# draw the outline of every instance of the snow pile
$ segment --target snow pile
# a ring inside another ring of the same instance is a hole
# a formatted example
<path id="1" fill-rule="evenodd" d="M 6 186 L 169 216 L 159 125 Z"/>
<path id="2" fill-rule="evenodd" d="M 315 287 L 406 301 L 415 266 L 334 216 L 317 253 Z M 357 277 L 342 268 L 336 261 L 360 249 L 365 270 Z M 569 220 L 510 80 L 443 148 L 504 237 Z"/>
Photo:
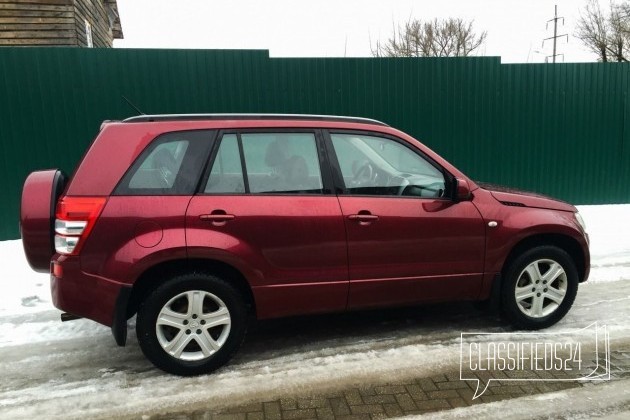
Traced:
<path id="1" fill-rule="evenodd" d="M 37 273 L 31 269 L 26 260 L 20 239 L 11 241 L 0 241 L 0 259 L 3 269 L 0 281 L 2 285 L 0 297 L 0 316 L 33 313 L 51 309 L 49 275 L 44 273 Z"/>
<path id="2" fill-rule="evenodd" d="M 596 206 L 577 206 L 585 221 L 590 240 L 591 262 L 591 270 L 589 282 L 610 281 L 625 279 L 630 279 L 630 205 L 600 205 Z"/>

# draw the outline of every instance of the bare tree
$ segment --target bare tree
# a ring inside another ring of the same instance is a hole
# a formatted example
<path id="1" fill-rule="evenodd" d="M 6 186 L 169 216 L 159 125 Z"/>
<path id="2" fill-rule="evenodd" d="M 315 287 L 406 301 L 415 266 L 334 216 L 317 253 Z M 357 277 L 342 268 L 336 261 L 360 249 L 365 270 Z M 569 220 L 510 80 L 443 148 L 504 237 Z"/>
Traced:
<path id="1" fill-rule="evenodd" d="M 376 47 L 371 49 L 374 57 L 436 57 L 469 56 L 484 43 L 487 35 L 485 31 L 477 35 L 473 28 L 473 21 L 467 21 L 457 18 L 450 18 L 445 20 L 434 19 L 433 21 L 424 22 L 414 19 L 410 19 L 405 23 L 394 28 L 392 37 L 383 43 L 377 40 Z"/>
<path id="2" fill-rule="evenodd" d="M 602 10 L 597 0 L 590 0 L 583 11 L 577 23 L 577 27 L 575 36 L 581 40 L 588 48 L 598 56 L 598 60 L 604 62 L 614 61 L 621 62 L 626 62 L 630 56 L 630 4 L 627 0 L 622 3 L 611 3 L 609 13 L 605 14 Z"/>
<path id="3" fill-rule="evenodd" d="M 630 33 L 628 29 L 630 28 L 630 19 L 624 10 L 624 4 L 618 4 L 616 5 L 611 5 L 609 20 L 611 28 L 610 41 L 610 47 L 613 59 L 618 62 L 626 62 L 630 57 Z M 629 6 L 626 2 L 625 7 Z"/>

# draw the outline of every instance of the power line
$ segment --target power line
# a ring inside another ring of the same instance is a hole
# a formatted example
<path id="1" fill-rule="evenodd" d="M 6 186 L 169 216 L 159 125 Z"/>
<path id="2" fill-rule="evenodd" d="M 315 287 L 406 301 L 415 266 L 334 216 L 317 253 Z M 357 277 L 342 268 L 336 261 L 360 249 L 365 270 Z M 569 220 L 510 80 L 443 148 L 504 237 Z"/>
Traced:
<path id="1" fill-rule="evenodd" d="M 557 39 L 559 38 L 566 37 L 568 44 L 568 34 L 564 34 L 558 35 L 557 32 L 558 21 L 562 19 L 562 25 L 564 25 L 564 17 L 558 17 L 557 10 L 557 5 L 555 5 L 555 9 L 554 18 L 547 21 L 546 29 L 548 29 L 549 22 L 553 21 L 554 31 L 554 35 L 551 37 L 543 39 L 542 45 L 544 48 L 544 42 L 549 40 L 553 40 L 553 54 L 545 58 L 545 62 L 548 62 L 548 60 L 551 56 L 553 63 L 556 63 L 556 57 L 562 56 L 564 60 L 564 54 L 557 54 Z"/>

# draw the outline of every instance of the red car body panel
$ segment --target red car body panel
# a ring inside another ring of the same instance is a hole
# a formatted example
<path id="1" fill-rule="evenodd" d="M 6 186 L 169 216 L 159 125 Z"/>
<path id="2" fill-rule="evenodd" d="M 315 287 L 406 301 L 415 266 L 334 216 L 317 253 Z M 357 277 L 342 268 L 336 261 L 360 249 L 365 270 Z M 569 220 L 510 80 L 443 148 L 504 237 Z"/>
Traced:
<path id="1" fill-rule="evenodd" d="M 569 238 L 575 242 L 583 252 L 585 264 L 581 269 L 584 273 L 582 281 L 587 280 L 590 267 L 590 256 L 586 234 L 581 229 L 575 219 L 574 212 L 565 210 L 557 211 L 538 207 L 546 203 L 548 207 L 560 207 L 564 209 L 574 207 L 563 203 L 558 203 L 553 199 L 531 198 L 536 206 L 535 208 L 503 205 L 498 202 L 495 196 L 506 197 L 496 193 L 480 188 L 474 192 L 473 201 L 487 223 L 494 220 L 498 226 L 494 228 L 486 227 L 486 255 L 485 270 L 487 274 L 480 298 L 489 297 L 491 285 L 494 275 L 500 273 L 507 257 L 512 249 L 521 241 L 534 236 L 554 234 Z M 526 204 L 531 203 L 529 196 L 509 194 L 512 201 Z"/>
<path id="2" fill-rule="evenodd" d="M 221 195 L 197 195 L 191 201 L 187 213 L 187 246 L 194 249 L 194 258 L 223 259 L 214 249 L 231 253 L 253 269 L 245 270 L 254 274 L 247 279 L 256 297 L 259 293 L 277 295 L 277 299 L 272 296 L 256 301 L 257 315 L 261 318 L 299 313 L 310 313 L 345 309 L 348 289 L 348 267 L 345 230 L 337 197 L 330 195 L 317 196 L 245 195 L 225 196 Z M 200 219 L 202 215 L 218 212 L 233 216 L 233 220 L 216 222 Z M 298 299 L 301 304 L 282 304 L 283 295 L 288 295 L 289 302 Z M 327 304 L 316 298 L 321 295 L 325 297 Z M 273 291 L 267 289 L 273 285 Z"/>
<path id="3" fill-rule="evenodd" d="M 131 285 L 148 268 L 165 261 L 186 258 L 185 213 L 190 200 L 190 196 L 110 196 L 81 253 L 81 269 L 88 274 L 101 276 L 123 284 Z"/>
<path id="4" fill-rule="evenodd" d="M 483 271 L 484 249 L 484 226 L 480 214 L 471 202 L 456 203 L 447 199 L 423 199 L 404 197 L 339 196 L 347 232 L 350 273 L 350 287 L 349 308 L 358 308 L 471 297 L 479 294 Z M 373 221 L 365 222 L 350 219 L 351 215 L 367 212 L 379 218 Z"/>
<path id="5" fill-rule="evenodd" d="M 60 278 L 51 273 L 51 284 L 52 302 L 58 308 L 69 313 L 82 316 L 108 326 L 112 326 L 116 301 L 124 285 L 113 280 L 99 276 L 91 275 L 82 271 L 80 257 L 55 254 L 52 263 L 63 267 L 63 274 Z"/>
<path id="6" fill-rule="evenodd" d="M 53 302 L 59 309 L 112 326 L 116 310 L 126 310 L 117 299 L 122 290 L 129 290 L 147 270 L 170 261 L 195 260 L 215 261 L 231 266 L 245 278 L 252 292 L 257 317 L 262 318 L 370 307 L 456 299 L 475 300 L 488 298 L 493 283 L 510 253 L 519 242 L 536 235 L 559 235 L 575 242 L 583 254 L 582 281 L 588 277 L 589 258 L 587 237 L 575 219 L 573 206 L 543 197 L 483 189 L 434 152 L 406 134 L 384 125 L 342 121 L 281 119 L 225 119 L 106 123 L 78 167 L 65 192 L 65 196 L 104 196 L 108 200 L 78 256 L 53 255 L 53 263 L 62 267 L 62 276 L 52 275 Z M 260 129 L 287 128 L 353 130 L 393 136 L 419 150 L 439 165 L 449 177 L 464 180 L 472 193 L 470 199 L 462 201 L 446 198 L 377 197 L 328 194 L 312 195 L 209 195 L 133 196 L 112 194 L 127 170 L 151 142 L 164 133 L 187 130 Z M 25 182 L 22 208 L 22 226 L 25 232 L 40 231 L 50 221 L 42 206 L 24 199 L 46 193 L 50 178 L 34 176 Z M 348 216 L 366 211 L 379 218 L 369 222 L 350 220 Z M 216 222 L 202 216 L 218 213 L 234 217 Z M 45 244 L 44 236 L 28 242 Z M 30 252 L 39 261 L 42 253 Z M 497 227 L 489 227 L 488 222 L 496 222 Z"/>

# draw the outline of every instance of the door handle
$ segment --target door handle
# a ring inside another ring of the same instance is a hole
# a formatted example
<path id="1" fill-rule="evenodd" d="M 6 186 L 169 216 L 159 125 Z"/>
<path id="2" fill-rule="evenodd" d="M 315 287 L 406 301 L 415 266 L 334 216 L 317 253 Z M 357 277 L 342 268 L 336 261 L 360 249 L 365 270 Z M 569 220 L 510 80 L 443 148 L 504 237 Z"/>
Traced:
<path id="1" fill-rule="evenodd" d="M 349 220 L 366 221 L 371 221 L 378 220 L 379 217 L 377 215 L 365 214 L 353 214 L 348 216 Z"/>
<path id="2" fill-rule="evenodd" d="M 203 214 L 199 216 L 200 219 L 206 221 L 227 221 L 232 220 L 236 217 L 235 216 L 231 214 Z"/>
<path id="3" fill-rule="evenodd" d="M 362 210 L 357 214 L 352 214 L 348 216 L 348 219 L 353 220 L 358 222 L 362 225 L 366 225 L 379 219 L 379 216 L 371 214 L 369 211 Z"/>
<path id="4" fill-rule="evenodd" d="M 201 214 L 198 218 L 202 221 L 207 221 L 211 222 L 214 226 L 221 226 L 225 225 L 229 221 L 235 219 L 235 215 L 231 214 L 227 214 L 224 210 L 215 210 L 208 214 Z"/>

